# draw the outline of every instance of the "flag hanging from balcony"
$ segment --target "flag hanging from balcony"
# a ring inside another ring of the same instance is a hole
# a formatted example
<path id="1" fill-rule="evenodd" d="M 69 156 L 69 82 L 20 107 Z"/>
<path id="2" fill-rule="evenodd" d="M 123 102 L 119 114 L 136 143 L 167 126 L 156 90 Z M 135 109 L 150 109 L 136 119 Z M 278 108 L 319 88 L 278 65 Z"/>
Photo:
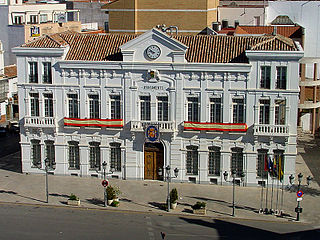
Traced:
<path id="1" fill-rule="evenodd" d="M 108 127 L 123 127 L 123 119 L 86 119 L 68 118 L 64 118 L 64 125 L 69 126 L 89 126 Z"/>
<path id="2" fill-rule="evenodd" d="M 211 123 L 203 122 L 205 123 L 197 122 L 193 122 L 185 121 L 184 124 L 184 129 L 187 130 L 197 130 L 216 131 L 221 131 L 240 132 L 246 132 L 247 130 L 247 125 L 244 123 Z"/>

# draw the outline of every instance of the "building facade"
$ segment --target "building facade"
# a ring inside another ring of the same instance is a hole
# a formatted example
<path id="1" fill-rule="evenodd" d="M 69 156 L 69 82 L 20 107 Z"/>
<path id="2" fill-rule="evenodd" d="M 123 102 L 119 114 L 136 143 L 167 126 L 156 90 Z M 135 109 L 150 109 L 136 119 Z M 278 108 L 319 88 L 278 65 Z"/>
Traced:
<path id="1" fill-rule="evenodd" d="M 17 56 L 21 136 L 22 164 L 23 172 L 40 173 L 45 159 L 56 162 L 55 174 L 85 176 L 96 176 L 101 173 L 101 165 L 104 160 L 113 171 L 112 177 L 124 179 L 163 179 L 160 170 L 169 165 L 180 170 L 176 181 L 220 184 L 224 183 L 223 172 L 236 171 L 237 182 L 243 172 L 245 185 L 256 185 L 266 180 L 265 164 L 267 160 L 273 159 L 277 168 L 284 172 L 286 183 L 289 175 L 295 172 L 297 116 L 299 87 L 298 62 L 303 55 L 301 48 L 291 40 L 280 36 L 235 37 L 231 36 L 171 36 L 157 29 L 153 29 L 141 35 L 61 34 L 44 37 L 14 49 Z"/>

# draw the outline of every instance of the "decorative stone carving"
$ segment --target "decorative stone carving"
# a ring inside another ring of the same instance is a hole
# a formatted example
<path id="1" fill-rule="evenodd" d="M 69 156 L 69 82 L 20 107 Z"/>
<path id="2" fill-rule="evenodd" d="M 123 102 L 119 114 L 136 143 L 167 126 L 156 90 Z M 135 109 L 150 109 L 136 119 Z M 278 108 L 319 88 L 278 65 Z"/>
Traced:
<path id="1" fill-rule="evenodd" d="M 222 73 L 214 73 L 214 80 L 216 80 L 220 81 L 224 79 L 224 74 Z"/>

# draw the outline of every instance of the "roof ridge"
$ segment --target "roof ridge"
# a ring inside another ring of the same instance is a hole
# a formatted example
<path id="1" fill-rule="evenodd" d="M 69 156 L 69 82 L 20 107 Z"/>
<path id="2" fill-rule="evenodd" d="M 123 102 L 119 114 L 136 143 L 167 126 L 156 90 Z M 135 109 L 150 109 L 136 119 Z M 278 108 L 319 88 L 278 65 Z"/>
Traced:
<path id="1" fill-rule="evenodd" d="M 51 35 L 46 35 L 49 39 L 53 41 L 59 45 L 62 46 L 68 45 L 68 44 L 60 35 L 60 33 L 56 33 Z M 56 40 L 57 39 L 54 39 L 54 37 L 60 38 Z"/>
<path id="2" fill-rule="evenodd" d="M 279 34 L 275 35 L 269 35 L 265 34 L 267 35 L 263 36 L 264 38 L 268 38 L 256 44 L 251 47 L 251 50 L 255 50 L 259 47 L 263 45 L 271 42 L 277 40 L 293 48 L 295 48 L 295 46 L 294 42 L 290 39 Z"/>

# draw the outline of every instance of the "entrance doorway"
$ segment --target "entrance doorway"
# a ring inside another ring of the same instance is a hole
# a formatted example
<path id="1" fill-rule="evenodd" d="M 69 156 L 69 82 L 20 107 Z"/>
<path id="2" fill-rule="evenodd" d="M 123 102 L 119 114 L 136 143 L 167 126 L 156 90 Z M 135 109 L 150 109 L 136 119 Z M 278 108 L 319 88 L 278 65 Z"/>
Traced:
<path id="1" fill-rule="evenodd" d="M 160 143 L 145 143 L 144 148 L 144 179 L 159 180 L 163 180 L 163 176 L 159 176 L 159 169 L 162 169 L 164 164 L 164 149 L 162 144 Z"/>

